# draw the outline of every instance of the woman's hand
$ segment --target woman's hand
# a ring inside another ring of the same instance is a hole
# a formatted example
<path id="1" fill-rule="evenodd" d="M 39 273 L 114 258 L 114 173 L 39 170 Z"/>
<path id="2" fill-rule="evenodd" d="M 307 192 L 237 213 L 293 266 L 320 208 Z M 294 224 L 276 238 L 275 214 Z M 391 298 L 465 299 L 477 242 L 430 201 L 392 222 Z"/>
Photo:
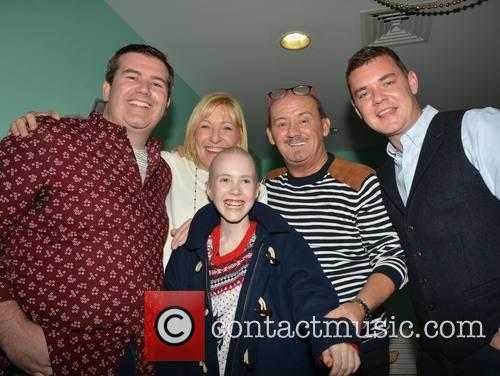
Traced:
<path id="1" fill-rule="evenodd" d="M 190 218 L 180 226 L 176 229 L 172 229 L 171 234 L 173 238 L 171 244 L 172 251 L 179 247 L 183 245 L 186 242 L 190 226 L 192 219 Z"/>

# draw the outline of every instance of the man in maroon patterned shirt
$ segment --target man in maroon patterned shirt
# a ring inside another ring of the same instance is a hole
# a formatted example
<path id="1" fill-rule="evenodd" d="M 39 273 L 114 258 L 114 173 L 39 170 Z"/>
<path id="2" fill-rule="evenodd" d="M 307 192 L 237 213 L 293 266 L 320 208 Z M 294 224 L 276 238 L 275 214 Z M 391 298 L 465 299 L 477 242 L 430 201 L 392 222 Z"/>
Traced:
<path id="1" fill-rule="evenodd" d="M 173 77 L 173 72 L 164 55 L 153 47 L 142 45 L 129 45 L 119 50 L 109 62 L 103 87 L 103 95 L 106 105 L 103 115 L 92 113 L 88 119 L 63 119 L 39 118 L 40 127 L 26 138 L 6 137 L 0 143 L 0 348 L 4 355 L 0 362 L 0 370 L 7 365 L 5 358 L 21 371 L 39 375 L 114 375 L 127 346 L 133 342 L 137 350 L 136 371 L 138 375 L 153 374 L 152 367 L 143 360 L 143 293 L 147 290 L 160 290 L 162 283 L 162 249 L 168 229 L 168 219 L 164 202 L 171 183 L 171 170 L 160 157 L 159 142 L 149 136 L 169 106 Z"/>

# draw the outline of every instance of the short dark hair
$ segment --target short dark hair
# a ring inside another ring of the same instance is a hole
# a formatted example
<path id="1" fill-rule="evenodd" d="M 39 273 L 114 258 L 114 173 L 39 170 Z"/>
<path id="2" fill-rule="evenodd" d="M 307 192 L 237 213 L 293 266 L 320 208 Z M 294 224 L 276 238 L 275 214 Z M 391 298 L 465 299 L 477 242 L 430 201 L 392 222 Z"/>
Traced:
<path id="1" fill-rule="evenodd" d="M 310 94 L 308 95 L 304 95 L 310 97 L 316 102 L 317 109 L 319 113 L 320 117 L 320 119 L 324 119 L 329 117 L 328 116 L 322 105 L 320 101 L 315 95 Z M 276 101 L 275 101 L 268 106 L 268 127 L 270 130 L 271 126 L 271 122 L 270 111 L 272 106 Z M 291 93 L 287 95 L 296 95 Z"/>
<path id="2" fill-rule="evenodd" d="M 402 72 L 407 75 L 409 71 L 396 53 L 391 49 L 387 47 L 379 46 L 374 47 L 365 47 L 356 52 L 348 61 L 348 65 L 346 71 L 346 80 L 349 87 L 349 77 L 352 72 L 358 68 L 368 63 L 378 57 L 383 56 L 388 56 L 393 59 Z"/>
<path id="3" fill-rule="evenodd" d="M 133 52 L 138 53 L 157 58 L 166 66 L 169 76 L 167 80 L 167 90 L 168 98 L 170 98 L 172 90 L 174 79 L 174 73 L 173 69 L 169 63 L 168 63 L 166 55 L 157 49 L 153 47 L 148 45 L 138 44 L 130 44 L 119 49 L 108 62 L 106 70 L 105 79 L 111 86 L 116 72 L 118 68 L 118 61 L 121 56 L 127 53 Z"/>

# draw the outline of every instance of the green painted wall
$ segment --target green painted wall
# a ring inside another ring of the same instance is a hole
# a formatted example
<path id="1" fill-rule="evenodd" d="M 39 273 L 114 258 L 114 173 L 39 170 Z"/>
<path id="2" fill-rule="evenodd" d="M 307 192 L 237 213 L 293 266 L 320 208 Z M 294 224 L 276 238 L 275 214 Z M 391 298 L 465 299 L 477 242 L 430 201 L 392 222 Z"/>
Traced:
<path id="1" fill-rule="evenodd" d="M 27 111 L 55 109 L 64 114 L 88 114 L 95 98 L 100 97 L 106 62 L 116 50 L 126 44 L 145 42 L 102 0 L 1 0 L 0 5 L 0 44 L 2 48 L 0 63 L 0 136 L 5 134 L 11 121 Z M 180 77 L 176 75 L 173 103 L 166 117 L 155 130 L 155 136 L 163 140 L 165 149 L 182 143 L 187 120 L 199 97 Z M 384 150 L 379 148 L 337 152 L 341 157 L 372 166 L 377 167 L 385 156 Z M 389 302 L 389 313 L 396 313 L 399 318 L 412 317 L 404 290 Z M 256 158 L 262 174 L 273 168 L 282 166 L 281 157 L 277 153 L 270 159 Z"/>
<path id="2" fill-rule="evenodd" d="M 0 5 L 0 44 L 2 48 L 0 63 L 0 136 L 5 134 L 11 121 L 27 111 L 55 109 L 64 114 L 88 114 L 95 98 L 100 97 L 106 63 L 116 50 L 129 43 L 145 43 L 137 33 L 102 0 L 1 0 Z M 172 105 L 166 117 L 159 125 L 154 135 L 169 142 L 164 143 L 165 148 L 182 143 L 186 122 L 192 109 L 200 98 L 180 77 L 176 76 Z"/>

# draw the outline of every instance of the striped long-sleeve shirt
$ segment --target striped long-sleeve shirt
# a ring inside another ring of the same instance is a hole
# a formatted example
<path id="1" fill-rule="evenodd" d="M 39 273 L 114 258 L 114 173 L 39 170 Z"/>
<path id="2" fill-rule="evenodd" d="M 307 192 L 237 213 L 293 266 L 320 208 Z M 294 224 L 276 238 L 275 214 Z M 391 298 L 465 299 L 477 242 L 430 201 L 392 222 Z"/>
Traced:
<path id="1" fill-rule="evenodd" d="M 344 160 L 329 154 L 328 160 L 321 170 L 310 176 L 298 178 L 289 175 L 284 168 L 269 172 L 264 182 L 268 192 L 268 204 L 280 212 L 290 225 L 303 235 L 316 255 L 327 277 L 335 287 L 341 303 L 351 300 L 362 288 L 371 274 L 381 273 L 389 277 L 399 289 L 407 282 L 407 271 L 399 239 L 391 223 L 382 200 L 379 184 L 373 170 L 365 166 Z M 374 314 L 370 325 L 372 334 L 380 335 L 385 325 L 385 313 L 380 308 Z"/>

